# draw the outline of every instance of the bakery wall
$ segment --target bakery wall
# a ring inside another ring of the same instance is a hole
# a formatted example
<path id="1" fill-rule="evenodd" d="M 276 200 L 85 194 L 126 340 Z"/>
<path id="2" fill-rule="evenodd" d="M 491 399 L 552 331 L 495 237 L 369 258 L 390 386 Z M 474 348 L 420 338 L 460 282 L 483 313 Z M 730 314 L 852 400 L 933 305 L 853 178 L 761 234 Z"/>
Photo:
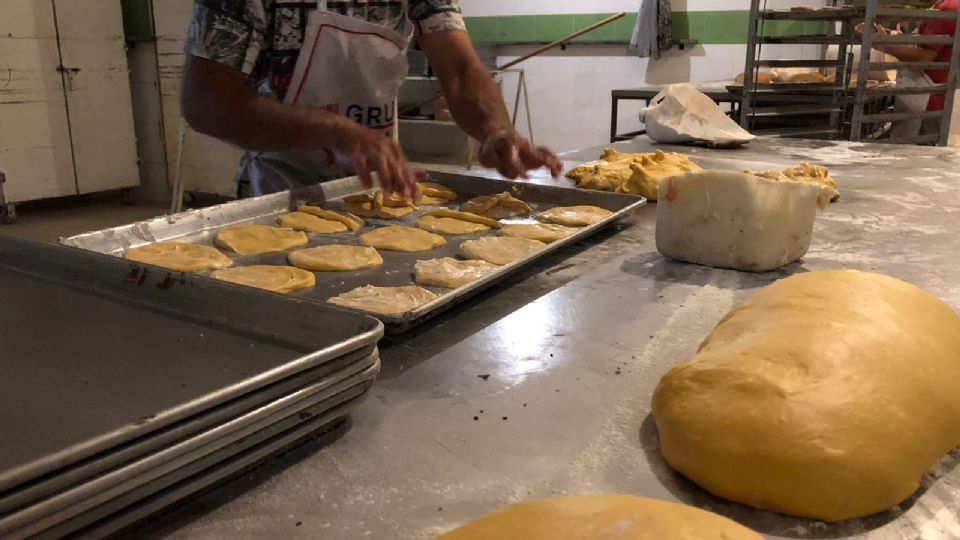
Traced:
<path id="1" fill-rule="evenodd" d="M 584 36 L 588 43 L 572 45 L 529 60 L 520 65 L 526 72 L 536 142 L 561 151 L 607 143 L 609 139 L 611 89 L 685 82 L 706 83 L 730 80 L 743 71 L 749 0 L 673 0 L 675 37 L 700 41 L 697 45 L 680 50 L 676 47 L 657 60 L 636 57 L 626 46 L 640 2 L 634 0 L 460 0 L 472 37 L 478 45 L 495 48 L 500 65 L 532 50 L 541 43 L 566 34 L 560 28 L 578 29 L 591 21 L 618 11 L 628 11 L 628 17 L 611 29 Z M 767 46 L 761 55 L 765 58 L 819 56 L 819 46 Z M 620 132 L 641 128 L 638 119 L 639 103 L 623 101 L 620 108 Z M 824 2 L 817 0 L 772 2 L 771 7 L 822 6 Z M 503 89 L 509 104 L 516 93 L 515 77 L 505 75 Z"/>

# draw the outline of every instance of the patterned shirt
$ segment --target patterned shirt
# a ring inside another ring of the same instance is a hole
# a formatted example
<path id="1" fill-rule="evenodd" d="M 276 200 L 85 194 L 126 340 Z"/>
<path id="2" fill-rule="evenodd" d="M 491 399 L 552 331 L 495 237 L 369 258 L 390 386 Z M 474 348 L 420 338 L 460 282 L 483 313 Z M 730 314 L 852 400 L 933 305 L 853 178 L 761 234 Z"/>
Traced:
<path id="1" fill-rule="evenodd" d="M 195 0 L 185 48 L 187 54 L 212 60 L 248 74 L 247 84 L 261 94 L 281 100 L 285 97 L 303 41 L 309 14 L 317 8 L 318 2 L 290 0 Z M 327 10 L 400 30 L 403 26 L 405 15 L 414 23 L 417 35 L 465 28 L 458 0 L 408 0 L 405 14 L 401 0 L 365 0 L 331 1 L 327 2 Z"/>

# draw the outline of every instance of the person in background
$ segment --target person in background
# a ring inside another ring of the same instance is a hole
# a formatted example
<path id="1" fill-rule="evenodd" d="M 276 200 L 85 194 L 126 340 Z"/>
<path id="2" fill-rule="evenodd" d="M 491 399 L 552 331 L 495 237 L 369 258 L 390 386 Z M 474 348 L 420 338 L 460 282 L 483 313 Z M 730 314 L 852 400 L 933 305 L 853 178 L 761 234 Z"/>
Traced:
<path id="1" fill-rule="evenodd" d="M 950 62 L 953 50 L 952 45 L 936 44 L 915 44 L 873 44 L 874 48 L 892 56 L 902 62 Z M 897 81 L 898 86 L 930 86 L 948 82 L 949 69 L 901 69 Z M 897 96 L 897 110 L 903 112 L 941 111 L 945 107 L 945 94 L 941 92 L 911 96 Z M 894 124 L 894 137 L 913 136 L 919 133 L 936 133 L 939 129 L 939 118 L 925 120 L 921 126 L 920 121 L 908 121 Z M 954 36 L 956 32 L 956 19 L 933 19 L 922 21 L 916 32 L 922 35 L 933 35 Z M 946 11 L 957 11 L 960 0 L 938 0 L 929 8 Z M 877 25 L 877 30 L 887 35 L 898 30 Z M 862 32 L 862 25 L 857 29 Z"/>
<path id="2" fill-rule="evenodd" d="M 478 57 L 468 37 L 457 0 L 364 0 L 307 2 L 288 0 L 195 0 L 186 42 L 181 99 L 183 117 L 194 130 L 226 141 L 247 150 L 237 177 L 240 197 L 262 195 L 356 174 L 371 186 L 375 172 L 383 191 L 418 199 L 417 172 L 412 169 L 392 136 L 397 120 L 396 97 L 407 75 L 406 49 L 412 40 L 422 49 L 435 72 L 457 124 L 480 143 L 479 161 L 509 178 L 525 177 L 530 170 L 546 166 L 556 178 L 563 165 L 551 150 L 533 145 L 514 130 L 497 85 Z"/>

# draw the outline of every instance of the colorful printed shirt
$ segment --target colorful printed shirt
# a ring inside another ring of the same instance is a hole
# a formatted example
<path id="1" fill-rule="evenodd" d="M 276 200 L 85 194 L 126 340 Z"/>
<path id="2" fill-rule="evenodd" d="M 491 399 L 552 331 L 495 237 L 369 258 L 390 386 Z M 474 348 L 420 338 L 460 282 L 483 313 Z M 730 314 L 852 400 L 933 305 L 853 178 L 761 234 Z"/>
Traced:
<path id="1" fill-rule="evenodd" d="M 195 0 L 185 48 L 187 54 L 212 60 L 248 74 L 247 83 L 261 94 L 281 100 L 285 97 L 302 44 L 309 14 L 319 6 L 317 1 L 273 0 Z M 417 35 L 465 28 L 458 0 L 408 0 L 405 14 L 401 0 L 366 0 L 334 1 L 327 1 L 327 10 L 397 29 L 402 29 L 405 15 L 414 23 Z"/>

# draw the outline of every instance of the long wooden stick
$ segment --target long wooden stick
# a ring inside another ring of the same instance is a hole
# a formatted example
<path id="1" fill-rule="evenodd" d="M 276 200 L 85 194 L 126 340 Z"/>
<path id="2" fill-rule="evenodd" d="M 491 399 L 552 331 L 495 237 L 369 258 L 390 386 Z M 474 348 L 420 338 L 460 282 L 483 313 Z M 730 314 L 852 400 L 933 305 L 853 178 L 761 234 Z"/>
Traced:
<path id="1" fill-rule="evenodd" d="M 504 65 L 497 68 L 499 70 L 506 70 L 528 59 L 541 54 L 555 47 L 564 45 L 576 38 L 615 21 L 625 16 L 626 12 L 619 12 L 569 35 L 543 46 Z"/>
<path id="2" fill-rule="evenodd" d="M 495 69 L 498 70 L 504 70 L 509 68 L 558 46 L 565 45 L 574 39 L 624 17 L 626 12 L 620 12 L 590 25 L 567 36 L 552 42 Z M 400 111 L 398 117 L 418 109 L 433 102 L 443 96 L 442 92 L 439 92 L 432 97 L 426 100 L 408 107 Z"/>

